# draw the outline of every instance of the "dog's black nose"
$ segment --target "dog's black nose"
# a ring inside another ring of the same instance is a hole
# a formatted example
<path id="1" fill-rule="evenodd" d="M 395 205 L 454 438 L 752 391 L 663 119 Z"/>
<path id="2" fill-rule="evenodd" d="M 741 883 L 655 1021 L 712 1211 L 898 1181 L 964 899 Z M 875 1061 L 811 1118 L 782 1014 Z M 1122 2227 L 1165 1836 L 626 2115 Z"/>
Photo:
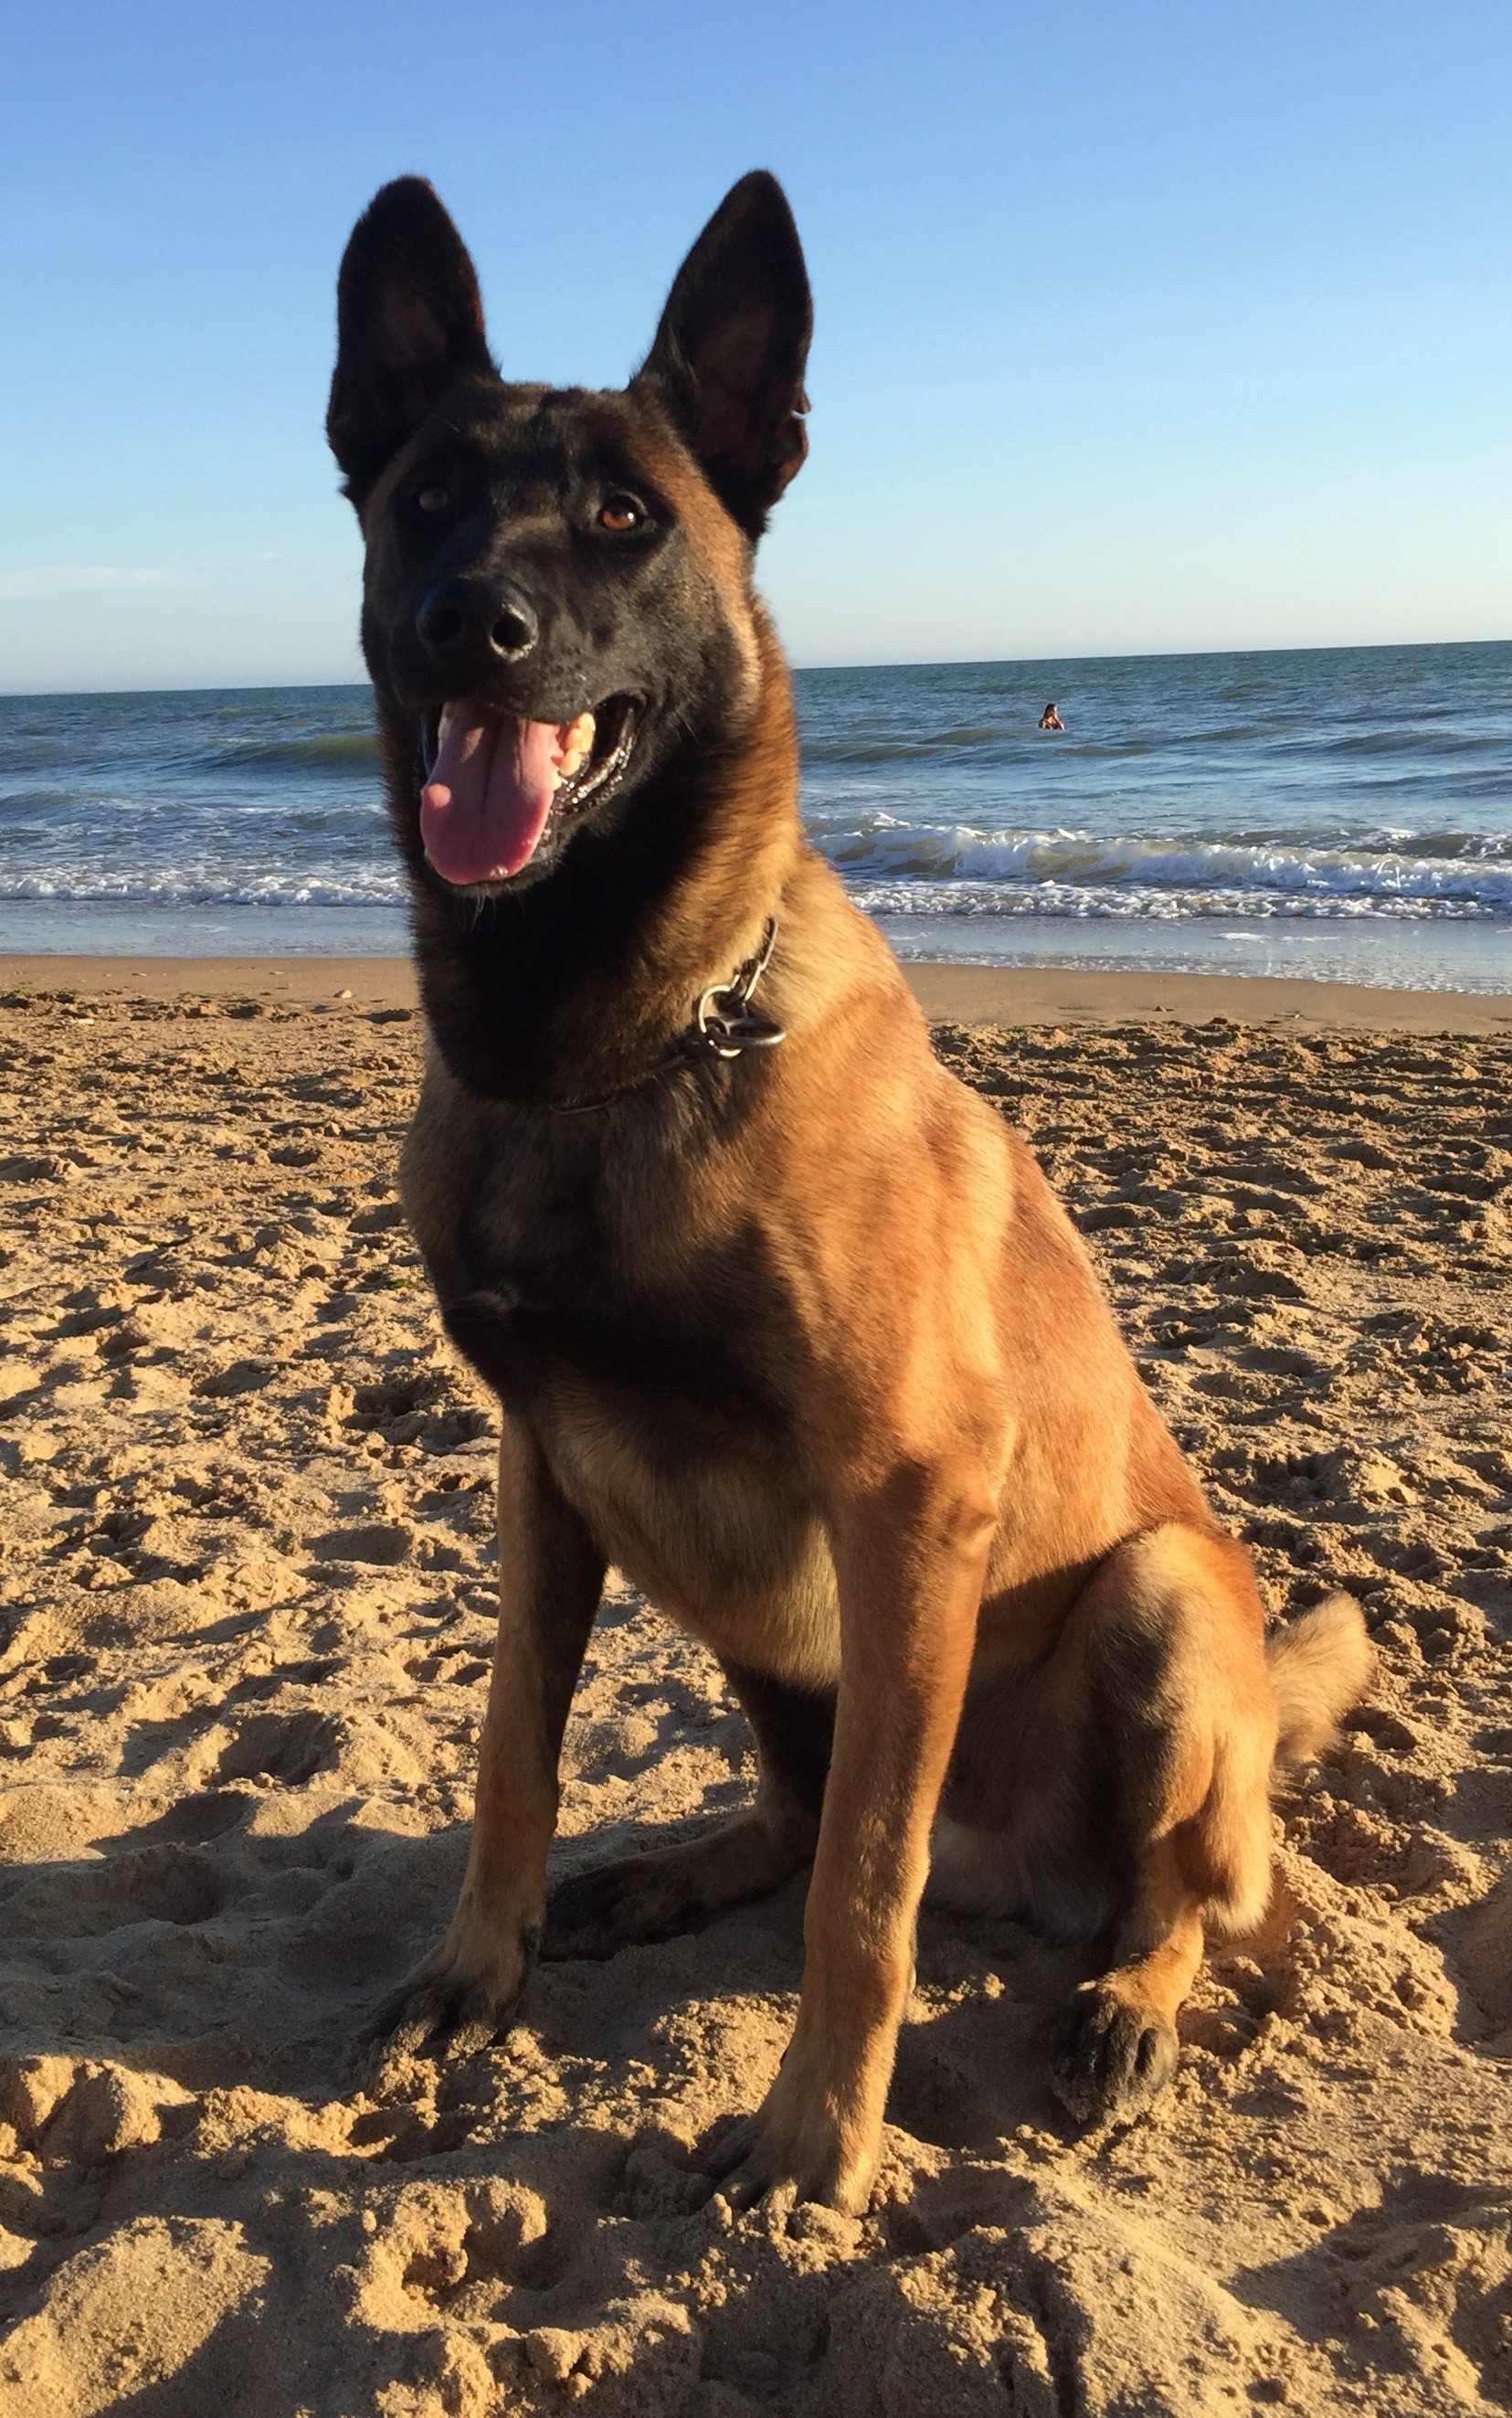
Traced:
<path id="1" fill-rule="evenodd" d="M 486 581 L 451 578 L 439 583 L 425 595 L 417 613 L 416 629 L 423 646 L 440 666 L 482 650 L 505 661 L 514 661 L 529 651 L 539 635 L 538 619 L 529 604 L 515 591 Z"/>

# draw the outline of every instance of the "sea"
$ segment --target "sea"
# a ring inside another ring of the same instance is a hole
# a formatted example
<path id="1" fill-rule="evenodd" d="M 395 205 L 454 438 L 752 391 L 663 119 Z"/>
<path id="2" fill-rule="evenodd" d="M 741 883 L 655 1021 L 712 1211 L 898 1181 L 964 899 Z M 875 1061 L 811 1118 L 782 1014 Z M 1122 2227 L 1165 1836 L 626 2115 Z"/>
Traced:
<path id="1" fill-rule="evenodd" d="M 804 810 L 811 837 L 905 959 L 1302 976 L 1424 989 L 1512 991 L 1512 642 L 801 670 L 795 677 L 802 734 Z M 0 697 L 0 951 L 173 955 L 400 955 L 407 946 L 403 888 L 386 834 L 370 691 L 353 686 Z M 1054 699 L 1064 731 L 1037 727 Z"/>

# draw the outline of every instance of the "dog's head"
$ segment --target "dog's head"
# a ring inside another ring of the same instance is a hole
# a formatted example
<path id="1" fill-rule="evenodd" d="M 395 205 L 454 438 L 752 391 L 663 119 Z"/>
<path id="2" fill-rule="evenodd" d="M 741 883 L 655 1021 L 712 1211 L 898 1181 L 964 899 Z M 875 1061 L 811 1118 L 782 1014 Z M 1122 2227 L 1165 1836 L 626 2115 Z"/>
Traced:
<path id="1" fill-rule="evenodd" d="M 734 187 L 680 269 L 647 360 L 622 393 L 505 383 L 490 357 L 474 267 L 448 214 L 423 179 L 401 178 L 381 191 L 356 227 L 340 270 L 338 353 L 327 432 L 368 539 L 362 637 L 391 757 L 416 768 L 405 840 L 421 879 L 485 897 L 546 879 L 580 834 L 615 826 L 682 748 L 738 728 L 756 705 L 759 680 L 750 558 L 768 513 L 806 454 L 803 377 L 813 314 L 802 251 L 781 187 L 758 171 Z"/>

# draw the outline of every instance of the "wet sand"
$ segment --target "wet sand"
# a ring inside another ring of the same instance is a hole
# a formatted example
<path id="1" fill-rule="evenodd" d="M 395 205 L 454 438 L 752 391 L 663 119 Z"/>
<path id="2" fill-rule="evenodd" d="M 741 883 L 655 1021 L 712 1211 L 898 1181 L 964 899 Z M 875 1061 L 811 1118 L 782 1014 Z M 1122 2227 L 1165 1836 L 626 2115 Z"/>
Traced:
<path id="1" fill-rule="evenodd" d="M 800 1885 L 692 1938 L 542 1970 L 508 2040 L 466 2062 L 406 2058 L 375 2089 L 346 2063 L 364 2013 L 446 1921 L 461 1867 L 492 1629 L 494 1409 L 440 1334 L 391 1187 L 419 1061 L 407 966 L 392 960 L 267 966 L 0 965 L 4 1351 L 0 1424 L 0 2405 L 2 2416 L 474 2418 L 503 2410 L 725 2418 L 1123 2417 L 1276 2405 L 1306 2413 L 1488 2411 L 1512 2400 L 1512 1002 L 1254 984 L 1037 974 L 914 969 L 946 1058 L 1027 1131 L 1095 1250 L 1145 1375 L 1281 1614 L 1341 1584 L 1360 1597 L 1382 1660 L 1379 1686 L 1335 1750 L 1278 1804 L 1279 1893 L 1260 1936 L 1214 1954 L 1184 2019 L 1181 2074 L 1144 2120 L 1078 2135 L 1044 2087 L 1046 2023 L 1085 1965 L 1015 1923 L 924 1919 L 875 2211 L 863 2222 L 802 2209 L 735 2219 L 697 2179 L 696 2143 L 769 2084 L 790 2021 L 802 1949 Z M 694 1830 L 749 1797 L 749 1741 L 713 1664 L 617 1584 L 592 1643 L 567 1740 L 557 1869 Z"/>
<path id="2" fill-rule="evenodd" d="M 1496 994 L 1417 991 L 1298 980 L 1110 972 L 1067 968 L 998 968 L 940 963 L 906 964 L 904 972 L 930 1018 L 985 1024 L 1114 1023 L 1137 1017 L 1200 1023 L 1214 1016 L 1371 1032 L 1512 1033 L 1512 990 Z M 0 993 L 18 988 L 42 993 L 67 989 L 161 1000 L 210 996 L 327 1002 L 346 997 L 373 1005 L 415 1005 L 414 972 L 407 957 L 192 958 L 0 955 Z"/>

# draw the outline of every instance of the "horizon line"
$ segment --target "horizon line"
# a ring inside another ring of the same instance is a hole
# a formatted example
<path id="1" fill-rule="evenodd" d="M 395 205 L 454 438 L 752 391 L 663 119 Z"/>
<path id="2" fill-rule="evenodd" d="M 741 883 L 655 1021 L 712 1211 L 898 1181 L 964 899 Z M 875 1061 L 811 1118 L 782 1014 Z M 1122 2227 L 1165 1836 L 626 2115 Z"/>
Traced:
<path id="1" fill-rule="evenodd" d="M 978 655 L 876 657 L 844 663 L 794 663 L 788 667 L 795 672 L 830 672 L 1042 666 L 1307 654 L 1420 651 L 1512 646 L 1512 637 L 1311 643 L 1287 646 L 1112 650 L 1030 656 Z M 0 688 L 0 701 L 89 696 L 255 694 L 293 689 L 371 688 L 371 680 L 363 676 L 353 679 L 299 679 L 238 681 L 197 681 L 160 685 L 143 682 L 67 688 Z"/>

